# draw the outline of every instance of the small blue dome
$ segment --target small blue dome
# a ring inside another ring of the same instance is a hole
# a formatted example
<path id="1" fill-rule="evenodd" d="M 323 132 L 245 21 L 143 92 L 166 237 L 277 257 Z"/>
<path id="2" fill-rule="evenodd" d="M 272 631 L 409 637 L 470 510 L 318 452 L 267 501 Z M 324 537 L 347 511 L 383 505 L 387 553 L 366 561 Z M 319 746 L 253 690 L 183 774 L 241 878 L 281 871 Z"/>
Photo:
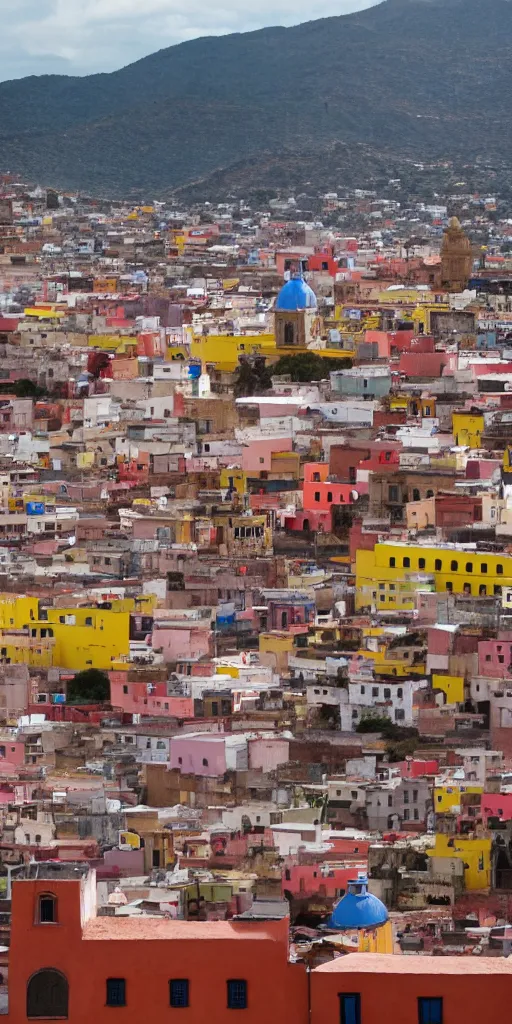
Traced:
<path id="1" fill-rule="evenodd" d="M 375 896 L 368 892 L 367 887 L 368 881 L 365 876 L 360 876 L 357 880 L 349 881 L 347 894 L 336 904 L 329 919 L 326 923 L 327 928 L 339 930 L 353 930 L 378 927 L 388 922 L 388 911 L 384 904 Z"/>
<path id="2" fill-rule="evenodd" d="M 286 311 L 293 311 L 317 308 L 317 300 L 314 292 L 301 276 L 297 276 L 291 278 L 282 288 L 277 297 L 275 305 L 275 310 Z"/>

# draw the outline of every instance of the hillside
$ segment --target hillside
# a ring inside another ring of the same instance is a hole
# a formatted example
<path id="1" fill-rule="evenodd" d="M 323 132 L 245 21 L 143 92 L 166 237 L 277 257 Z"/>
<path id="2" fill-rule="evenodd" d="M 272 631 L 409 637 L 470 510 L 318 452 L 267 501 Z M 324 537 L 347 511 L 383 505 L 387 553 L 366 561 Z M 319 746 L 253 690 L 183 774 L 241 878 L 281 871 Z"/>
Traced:
<path id="1" fill-rule="evenodd" d="M 195 40 L 162 50 L 114 73 L 77 78 L 62 76 L 33 77 L 0 84 L 0 167 L 57 186 L 113 193 L 169 190 L 249 159 L 257 169 L 260 153 L 280 158 L 284 149 L 290 154 L 290 165 L 300 158 L 299 151 L 321 152 L 334 143 L 363 145 L 368 152 L 394 151 L 471 159 L 484 155 L 509 162 L 512 148 L 508 126 L 508 104 L 512 83 L 512 4 L 506 0 L 389 0 L 358 14 L 319 20 L 291 28 L 271 28 L 249 33 Z"/>

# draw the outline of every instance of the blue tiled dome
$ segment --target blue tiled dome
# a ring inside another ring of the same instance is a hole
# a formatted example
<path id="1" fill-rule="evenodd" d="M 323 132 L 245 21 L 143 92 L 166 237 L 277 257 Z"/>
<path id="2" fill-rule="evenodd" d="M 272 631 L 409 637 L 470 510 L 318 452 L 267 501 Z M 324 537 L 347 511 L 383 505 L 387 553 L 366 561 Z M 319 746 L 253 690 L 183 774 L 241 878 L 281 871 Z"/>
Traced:
<path id="1" fill-rule="evenodd" d="M 286 311 L 293 311 L 317 308 L 317 300 L 314 292 L 301 276 L 297 276 L 290 279 L 282 288 L 277 297 L 275 305 L 275 310 Z"/>
<path id="2" fill-rule="evenodd" d="M 329 929 L 344 930 L 349 930 L 371 928 L 377 927 L 386 923 L 388 919 L 388 911 L 384 904 L 375 896 L 369 893 L 367 889 L 368 879 L 361 875 L 357 880 L 349 881 L 347 894 L 336 904 L 326 925 Z"/>

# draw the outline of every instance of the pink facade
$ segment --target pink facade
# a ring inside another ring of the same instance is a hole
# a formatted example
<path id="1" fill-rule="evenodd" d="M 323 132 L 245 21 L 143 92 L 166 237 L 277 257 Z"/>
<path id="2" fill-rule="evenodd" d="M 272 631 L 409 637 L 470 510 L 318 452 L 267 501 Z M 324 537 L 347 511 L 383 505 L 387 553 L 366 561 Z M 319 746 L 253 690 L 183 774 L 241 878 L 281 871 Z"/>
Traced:
<path id="1" fill-rule="evenodd" d="M 244 446 L 242 453 L 242 470 L 252 473 L 259 473 L 263 471 L 271 472 L 272 455 L 279 452 L 292 451 L 293 445 L 291 437 L 283 437 L 281 438 L 274 438 L 254 440 Z"/>
<path id="2" fill-rule="evenodd" d="M 183 659 L 191 659 L 196 660 L 210 655 L 210 629 L 195 624 L 192 620 L 188 626 L 182 623 L 160 625 L 155 621 L 152 636 L 152 643 L 153 649 L 162 651 L 165 662 L 172 662 Z"/>
<path id="3" fill-rule="evenodd" d="M 325 463 L 311 463 L 304 466 L 303 502 L 304 510 L 316 510 L 329 511 L 333 505 L 353 503 L 354 484 L 347 484 L 334 483 L 328 480 L 329 474 L 329 465 Z"/>
<path id="4" fill-rule="evenodd" d="M 0 739 L 0 771 L 5 770 L 7 765 L 19 766 L 24 764 L 25 760 L 25 746 L 24 742 L 6 740 Z"/>
<path id="5" fill-rule="evenodd" d="M 192 774 L 203 777 L 217 777 L 223 775 L 227 768 L 224 736 L 182 736 L 171 738 L 170 768 L 179 770 L 183 774 Z"/>
<path id="6" fill-rule="evenodd" d="M 485 640 L 478 643 L 478 649 L 479 671 L 480 675 L 503 679 L 508 678 L 512 679 L 512 643 L 508 641 L 490 640 Z"/>
<path id="7" fill-rule="evenodd" d="M 423 776 L 437 775 L 439 769 L 439 765 L 438 761 L 432 760 L 418 760 L 413 759 L 394 764 L 393 767 L 399 769 L 403 778 L 417 778 Z"/>
<path id="8" fill-rule="evenodd" d="M 289 892 L 295 897 L 322 896 L 334 899 L 342 895 L 346 892 L 349 880 L 353 879 L 359 871 L 367 871 L 367 860 L 361 860 L 361 862 L 354 862 L 349 865 L 340 866 L 316 864 L 298 864 L 285 866 L 282 878 L 282 894 Z"/>
<path id="9" fill-rule="evenodd" d="M 272 738 L 267 738 L 259 737 L 248 741 L 249 768 L 254 769 L 261 769 L 265 772 L 273 771 L 280 765 L 288 762 L 289 758 L 289 740 L 280 737 Z"/>
<path id="10" fill-rule="evenodd" d="M 194 717 L 194 698 L 167 696 L 167 684 L 163 682 L 152 683 L 138 682 L 128 682 L 127 673 L 119 672 L 110 672 L 111 692 L 111 702 L 114 707 L 119 708 L 126 714 L 157 715 L 161 717 L 185 719 Z"/>
<path id="11" fill-rule="evenodd" d="M 488 817 L 496 817 L 500 819 L 508 821 L 512 819 L 512 794 L 483 793 L 481 799 L 481 812 L 486 826 Z"/>

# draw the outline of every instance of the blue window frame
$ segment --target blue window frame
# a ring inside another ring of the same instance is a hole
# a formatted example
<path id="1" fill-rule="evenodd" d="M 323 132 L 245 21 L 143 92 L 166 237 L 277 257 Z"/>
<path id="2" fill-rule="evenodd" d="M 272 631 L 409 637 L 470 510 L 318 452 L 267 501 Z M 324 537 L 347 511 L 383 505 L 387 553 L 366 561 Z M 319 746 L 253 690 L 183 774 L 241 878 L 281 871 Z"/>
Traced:
<path id="1" fill-rule="evenodd" d="M 124 978 L 109 978 L 106 982 L 106 1006 L 118 1007 L 126 1005 L 126 982 Z"/>
<path id="2" fill-rule="evenodd" d="M 418 1000 L 418 1024 L 443 1024 L 443 999 L 440 997 L 420 997 Z"/>
<path id="3" fill-rule="evenodd" d="M 171 979 L 169 983 L 170 997 L 170 1006 L 176 1008 L 186 1008 L 189 1004 L 189 983 L 188 979 Z"/>
<path id="4" fill-rule="evenodd" d="M 361 999 L 359 993 L 339 993 L 340 1007 L 340 1024 L 361 1024 Z"/>
<path id="5" fill-rule="evenodd" d="M 247 1008 L 247 981 L 239 979 L 232 979 L 227 981 L 227 1007 L 234 1010 L 245 1009 Z"/>

